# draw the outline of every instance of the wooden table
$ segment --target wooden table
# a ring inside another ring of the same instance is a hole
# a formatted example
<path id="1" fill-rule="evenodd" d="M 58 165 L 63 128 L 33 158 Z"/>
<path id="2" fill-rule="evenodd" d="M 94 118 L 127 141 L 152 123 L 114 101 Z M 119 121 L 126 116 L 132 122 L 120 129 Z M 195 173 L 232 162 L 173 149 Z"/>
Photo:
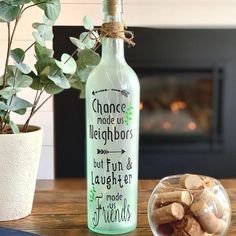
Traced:
<path id="1" fill-rule="evenodd" d="M 84 180 L 78 179 L 71 179 L 67 180 L 42 180 L 37 182 L 35 198 L 32 215 L 17 221 L 0 223 L 0 227 L 9 227 L 48 236 L 87 236 L 96 235 L 88 230 L 86 224 L 86 184 Z M 158 182 L 154 180 L 139 180 L 139 200 L 138 227 L 136 230 L 128 234 L 130 236 L 151 236 L 152 234 L 149 228 L 146 211 L 148 199 L 153 189 Z M 236 236 L 236 179 L 230 179 L 226 180 L 222 180 L 222 184 L 228 191 L 232 204 L 232 213 L 233 211 L 231 227 L 228 236 Z"/>

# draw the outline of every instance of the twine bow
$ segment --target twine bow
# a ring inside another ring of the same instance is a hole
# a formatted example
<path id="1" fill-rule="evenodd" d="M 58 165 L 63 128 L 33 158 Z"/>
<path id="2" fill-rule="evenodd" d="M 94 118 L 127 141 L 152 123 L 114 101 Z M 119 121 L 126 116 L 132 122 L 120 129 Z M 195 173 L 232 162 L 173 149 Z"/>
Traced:
<path id="1" fill-rule="evenodd" d="M 129 46 L 135 46 L 134 40 L 133 42 L 134 37 L 133 33 L 124 29 L 124 24 L 120 22 L 110 22 L 108 23 L 103 23 L 102 27 L 99 29 L 101 33 L 101 37 L 116 38 L 120 38 L 124 40 Z"/>

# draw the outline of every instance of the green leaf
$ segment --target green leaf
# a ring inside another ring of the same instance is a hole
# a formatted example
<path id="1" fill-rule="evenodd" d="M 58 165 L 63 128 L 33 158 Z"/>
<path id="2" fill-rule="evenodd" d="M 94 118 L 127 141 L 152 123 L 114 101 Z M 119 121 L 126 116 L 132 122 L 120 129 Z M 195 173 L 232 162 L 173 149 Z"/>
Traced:
<path id="1" fill-rule="evenodd" d="M 32 1 L 30 0 L 3 0 L 7 3 L 13 5 L 21 5 L 26 4 Z"/>
<path id="2" fill-rule="evenodd" d="M 20 12 L 20 6 L 15 6 L 7 3 L 3 1 L 0 1 L 0 20 L 4 22 L 10 22 L 14 20 L 19 16 Z"/>
<path id="3" fill-rule="evenodd" d="M 26 109 L 21 109 L 13 112 L 16 113 L 20 115 L 24 115 L 26 113 Z"/>
<path id="4" fill-rule="evenodd" d="M 80 78 L 74 75 L 73 77 L 69 79 L 69 81 L 71 88 L 77 89 L 80 90 L 84 88 L 85 86 L 85 84 L 81 82 Z"/>
<path id="5" fill-rule="evenodd" d="M 7 102 L 8 108 L 8 110 L 15 111 L 16 111 L 30 107 L 32 107 L 32 104 L 27 101 L 16 96 L 13 96 L 12 100 L 11 102 L 9 98 Z"/>
<path id="6" fill-rule="evenodd" d="M 94 28 L 94 26 L 91 20 L 88 16 L 84 16 L 83 21 L 83 22 L 85 29 L 90 30 L 88 31 L 92 31 Z"/>
<path id="7" fill-rule="evenodd" d="M 55 67 L 56 66 L 55 61 L 53 58 L 45 57 L 46 58 L 41 57 L 43 58 L 38 59 L 35 65 L 35 67 L 39 75 L 40 75 L 40 74 L 45 68 L 49 66 L 51 69 L 51 67 Z"/>
<path id="8" fill-rule="evenodd" d="M 11 120 L 10 120 L 9 124 L 14 134 L 16 134 L 20 133 L 18 126 Z"/>
<path id="9" fill-rule="evenodd" d="M 0 90 L 0 97 L 1 95 L 4 99 L 8 99 L 13 95 L 20 91 L 20 89 L 12 87 L 6 87 Z"/>
<path id="10" fill-rule="evenodd" d="M 7 68 L 6 79 L 7 77 L 7 85 L 10 85 L 11 87 L 15 87 L 16 81 L 20 79 L 21 79 L 22 75 L 22 73 L 16 66 L 12 65 L 8 65 Z M 3 81 L 3 77 L 4 76 L 0 77 L 0 85 L 2 85 Z"/>
<path id="11" fill-rule="evenodd" d="M 92 50 L 88 49 L 86 49 L 77 53 L 78 58 L 77 62 L 78 70 L 83 69 L 87 66 L 89 65 L 93 66 L 91 65 L 96 65 L 100 62 L 100 58 L 99 54 L 98 54 Z"/>
<path id="12" fill-rule="evenodd" d="M 45 45 L 45 41 L 38 32 L 33 32 L 32 34 L 34 38 L 38 44 L 44 47 Z"/>
<path id="13" fill-rule="evenodd" d="M 74 74 L 76 70 L 76 63 L 74 59 L 69 55 L 65 53 L 61 55 L 61 61 L 59 61 L 55 60 L 56 63 L 59 68 L 61 68 L 64 73 L 69 74 Z"/>
<path id="14" fill-rule="evenodd" d="M 55 20 L 53 20 L 49 19 L 45 14 L 43 17 L 43 21 L 45 25 L 52 26 L 55 24 Z"/>
<path id="15" fill-rule="evenodd" d="M 87 80 L 89 75 L 94 68 L 96 66 L 86 66 L 86 68 L 82 69 L 77 71 L 77 74 L 80 78 L 81 82 L 86 83 Z"/>
<path id="16" fill-rule="evenodd" d="M 45 12 L 46 17 L 51 20 L 54 21 L 58 18 L 59 14 L 60 14 L 61 8 L 60 0 L 53 0 L 48 3 L 46 3 Z"/>
<path id="17" fill-rule="evenodd" d="M 81 42 L 83 42 L 86 48 L 89 49 L 93 48 L 96 43 L 96 40 L 92 39 L 87 35 L 90 33 L 86 32 L 84 32 L 80 34 L 80 38 Z"/>
<path id="18" fill-rule="evenodd" d="M 16 66 L 12 65 L 8 65 L 7 68 L 7 78 L 11 77 L 15 77 L 17 69 Z"/>
<path id="19" fill-rule="evenodd" d="M 50 85 L 49 83 L 46 87 L 45 85 L 45 91 L 49 94 L 54 94 L 52 95 L 57 94 L 63 91 L 65 89 L 63 89 L 52 83 Z"/>
<path id="20" fill-rule="evenodd" d="M 32 0 L 33 3 L 37 4 L 37 8 L 38 7 L 42 9 L 45 10 L 46 5 L 45 0 Z M 48 2 L 51 2 L 51 0 L 48 0 Z"/>
<path id="21" fill-rule="evenodd" d="M 77 47 L 82 50 L 86 49 L 85 48 L 85 45 L 84 44 L 81 40 L 74 37 L 70 37 L 70 41 Z"/>
<path id="22" fill-rule="evenodd" d="M 4 76 L 1 76 L 0 79 L 0 86 L 4 85 L 3 84 L 3 80 Z"/>
<path id="23" fill-rule="evenodd" d="M 4 110 L 3 109 L 2 111 L 0 107 L 0 116 L 2 119 L 5 115 L 6 114 Z"/>
<path id="24" fill-rule="evenodd" d="M 54 50 L 48 49 L 47 48 L 40 45 L 41 44 L 36 43 L 35 46 L 35 51 L 37 59 L 45 59 L 47 57 L 52 57 L 54 52 L 52 51 Z"/>
<path id="25" fill-rule="evenodd" d="M 86 98 L 85 89 L 84 87 L 82 90 L 81 88 L 80 95 L 81 100 L 82 99 Z"/>
<path id="26" fill-rule="evenodd" d="M 14 62 L 15 66 L 23 73 L 25 74 L 29 74 L 31 71 L 31 69 L 27 64 L 23 63 L 18 63 Z"/>
<path id="27" fill-rule="evenodd" d="M 15 62 L 19 63 L 23 61 L 25 56 L 25 52 L 20 48 L 15 48 L 17 49 L 14 49 L 10 51 L 10 55 L 13 59 Z"/>
<path id="28" fill-rule="evenodd" d="M 34 22 L 32 25 L 33 28 L 37 30 L 40 25 L 45 25 L 42 23 Z"/>
<path id="29" fill-rule="evenodd" d="M 45 25 L 39 25 L 38 28 L 38 33 L 42 39 L 47 40 L 52 40 L 53 38 L 52 27 Z"/>
<path id="30" fill-rule="evenodd" d="M 20 88 L 26 88 L 30 86 L 32 84 L 33 80 L 30 76 L 26 75 L 24 75 L 20 74 L 19 76 L 15 77 L 10 77 L 8 80 L 8 84 L 13 87 Z"/>
<path id="31" fill-rule="evenodd" d="M 7 84 L 12 87 L 14 87 L 15 83 L 15 79 L 16 81 L 15 77 L 9 77 L 8 79 L 8 83 Z"/>
<path id="32" fill-rule="evenodd" d="M 50 66 L 47 66 L 41 71 L 40 76 L 43 76 L 48 77 L 48 76 L 50 72 Z"/>
<path id="33" fill-rule="evenodd" d="M 70 82 L 71 89 L 72 88 L 80 90 L 84 89 L 85 86 L 86 85 L 79 81 L 72 81 L 74 82 Z"/>
<path id="34" fill-rule="evenodd" d="M 64 74 L 63 75 L 62 71 L 60 71 L 55 74 L 56 75 L 50 76 L 49 74 L 48 78 L 56 84 L 54 85 L 56 85 L 61 88 L 63 89 L 67 89 L 70 88 L 70 84 L 68 80 Z"/>
<path id="35" fill-rule="evenodd" d="M 31 85 L 30 86 L 31 89 L 36 90 L 42 90 L 44 86 L 44 85 L 40 80 L 38 77 L 33 77 L 33 81 Z"/>
<path id="36" fill-rule="evenodd" d="M 0 110 L 4 110 L 4 111 L 8 110 L 8 107 L 4 102 L 0 101 Z"/>
<path id="37" fill-rule="evenodd" d="M 15 77 L 15 75 L 16 67 L 12 65 L 8 65 L 7 68 L 6 77 L 8 81 L 9 82 L 9 78 L 14 77 Z M 3 81 L 4 77 L 3 74 L 0 78 L 0 86 L 4 85 L 3 84 Z M 12 86 L 14 86 L 9 83 L 7 84 Z M 20 71 L 19 74 L 21 73 Z"/>

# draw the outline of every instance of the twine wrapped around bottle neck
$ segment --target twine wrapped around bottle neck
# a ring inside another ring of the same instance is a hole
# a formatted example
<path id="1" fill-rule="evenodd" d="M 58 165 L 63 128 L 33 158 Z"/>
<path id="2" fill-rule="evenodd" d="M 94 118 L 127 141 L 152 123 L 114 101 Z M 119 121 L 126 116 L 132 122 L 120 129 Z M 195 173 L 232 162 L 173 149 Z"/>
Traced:
<path id="1" fill-rule="evenodd" d="M 116 38 L 120 38 L 124 40 L 129 46 L 135 46 L 134 40 L 133 42 L 134 37 L 133 33 L 124 29 L 124 24 L 120 22 L 110 22 L 108 23 L 103 23 L 100 30 L 101 32 L 101 37 Z"/>

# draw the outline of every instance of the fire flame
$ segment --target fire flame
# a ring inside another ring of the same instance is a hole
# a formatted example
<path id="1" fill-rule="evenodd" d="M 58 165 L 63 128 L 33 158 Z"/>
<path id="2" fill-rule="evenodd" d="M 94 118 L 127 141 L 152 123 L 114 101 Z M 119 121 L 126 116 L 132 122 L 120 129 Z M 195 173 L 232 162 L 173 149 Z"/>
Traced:
<path id="1" fill-rule="evenodd" d="M 167 130 L 171 128 L 172 128 L 172 124 L 170 122 L 166 121 L 162 123 L 162 128 L 167 129 Z"/>
<path id="2" fill-rule="evenodd" d="M 187 106 L 186 102 L 180 101 L 175 101 L 171 103 L 170 106 L 171 111 L 175 113 L 179 112 L 180 110 L 184 110 Z"/>
<path id="3" fill-rule="evenodd" d="M 188 125 L 189 130 L 195 130 L 197 128 L 197 124 L 194 122 L 189 122 Z"/>
<path id="4" fill-rule="evenodd" d="M 144 106 L 143 102 L 140 102 L 140 110 L 142 110 Z"/>

